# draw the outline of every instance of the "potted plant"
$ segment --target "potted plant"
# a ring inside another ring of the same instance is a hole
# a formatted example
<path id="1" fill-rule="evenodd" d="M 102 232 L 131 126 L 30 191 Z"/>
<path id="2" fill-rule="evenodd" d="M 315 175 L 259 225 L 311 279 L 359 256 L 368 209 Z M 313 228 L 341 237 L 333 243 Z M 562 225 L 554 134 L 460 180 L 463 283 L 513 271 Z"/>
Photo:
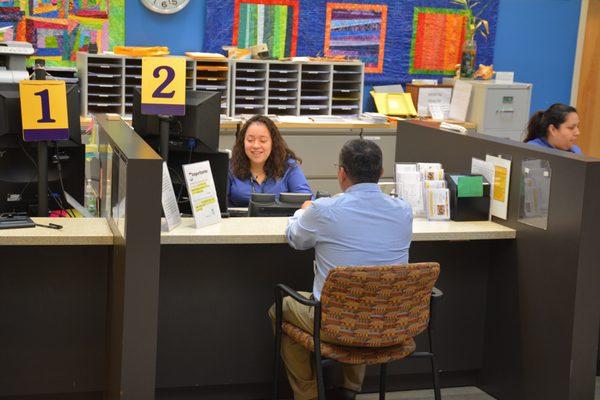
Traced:
<path id="1" fill-rule="evenodd" d="M 467 17 L 465 27 L 465 40 L 463 45 L 462 52 L 460 72 L 460 76 L 466 78 L 471 78 L 475 71 L 475 61 L 477 53 L 477 49 L 475 37 L 478 32 L 487 40 L 489 33 L 489 21 L 480 17 L 490 4 L 487 0 L 451 0 L 451 3 L 462 6 Z M 479 9 L 475 13 L 475 7 Z M 478 7 L 485 2 L 485 5 Z"/>

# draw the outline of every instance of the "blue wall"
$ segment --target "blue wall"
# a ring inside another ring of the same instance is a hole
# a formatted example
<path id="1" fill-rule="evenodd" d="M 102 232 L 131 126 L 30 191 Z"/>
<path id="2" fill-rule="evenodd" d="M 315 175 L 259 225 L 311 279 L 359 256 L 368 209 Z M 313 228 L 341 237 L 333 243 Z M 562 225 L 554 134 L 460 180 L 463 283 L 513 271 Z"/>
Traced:
<path id="1" fill-rule="evenodd" d="M 569 103 L 577 38 L 580 7 L 581 0 L 500 0 L 495 52 L 495 70 L 515 71 L 515 79 L 519 81 L 533 83 L 532 110 L 543 109 L 556 102 Z M 187 8 L 175 15 L 159 15 L 151 12 L 144 7 L 139 0 L 126 0 L 126 44 L 134 46 L 163 45 L 168 46 L 173 54 L 182 54 L 186 51 L 201 51 L 204 42 L 205 0 L 191 0 Z M 367 90 L 365 100 L 371 100 Z"/>
<path id="2" fill-rule="evenodd" d="M 126 18 L 125 23 L 126 45 L 135 46 L 168 46 L 172 54 L 183 54 L 187 51 L 201 51 L 204 37 L 205 5 L 204 0 L 191 0 L 185 9 L 176 14 L 168 15 L 163 15 L 152 12 L 142 5 L 141 0 L 126 0 L 125 11 Z"/>
<path id="3" fill-rule="evenodd" d="M 569 105 L 577 40 L 581 0 L 500 0 L 494 66 L 496 70 L 515 72 L 515 81 L 533 83 L 533 90 L 531 110 L 545 109 L 558 101 Z"/>

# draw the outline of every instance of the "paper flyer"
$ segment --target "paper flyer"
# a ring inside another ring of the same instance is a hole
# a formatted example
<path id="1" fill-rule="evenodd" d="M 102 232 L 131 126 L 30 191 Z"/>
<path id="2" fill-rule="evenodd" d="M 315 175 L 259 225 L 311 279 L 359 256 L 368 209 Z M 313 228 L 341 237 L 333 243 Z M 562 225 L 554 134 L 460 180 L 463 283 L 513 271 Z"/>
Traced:
<path id="1" fill-rule="evenodd" d="M 492 203 L 493 201 L 495 167 L 493 163 L 487 162 L 476 158 L 472 158 L 471 174 L 475 174 L 482 175 L 490 184 L 490 196 Z M 490 205 L 490 214 L 489 219 L 491 220 L 492 211 L 492 207 Z"/>
<path id="2" fill-rule="evenodd" d="M 221 216 L 215 188 L 209 161 L 205 161 L 196 163 L 184 165 L 183 169 L 192 210 L 194 216 L 196 228 L 200 228 L 221 222 Z"/>
<path id="3" fill-rule="evenodd" d="M 508 203 L 510 182 L 510 177 L 511 161 L 502 158 L 489 155 L 486 155 L 486 162 L 492 163 L 494 166 L 494 172 L 493 191 L 491 205 L 491 215 L 507 220 Z"/>
<path id="4" fill-rule="evenodd" d="M 181 217 L 177 201 L 168 169 L 167 163 L 163 161 L 162 188 L 162 207 L 166 222 L 167 231 L 170 231 L 181 223 Z"/>

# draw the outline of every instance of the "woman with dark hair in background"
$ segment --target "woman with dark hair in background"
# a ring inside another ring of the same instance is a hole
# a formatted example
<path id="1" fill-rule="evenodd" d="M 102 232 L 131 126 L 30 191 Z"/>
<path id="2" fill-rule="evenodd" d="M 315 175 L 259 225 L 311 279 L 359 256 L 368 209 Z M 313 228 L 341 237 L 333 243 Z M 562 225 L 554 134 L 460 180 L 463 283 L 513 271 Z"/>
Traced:
<path id="1" fill-rule="evenodd" d="M 267 117 L 260 115 L 255 115 L 246 122 L 238 134 L 232 152 L 229 175 L 229 205 L 235 207 L 242 207 L 247 206 L 252 193 L 269 193 L 277 195 L 281 193 L 312 193 L 300 166 L 301 161 L 287 145 L 275 124 Z"/>
<path id="2" fill-rule="evenodd" d="M 527 129 L 527 136 L 525 142 L 539 146 L 571 152 L 575 154 L 582 154 L 581 150 L 575 143 L 580 133 L 578 128 L 579 120 L 576 108 L 563 104 L 558 103 L 554 104 L 545 111 L 539 111 L 534 114 L 530 120 Z"/>

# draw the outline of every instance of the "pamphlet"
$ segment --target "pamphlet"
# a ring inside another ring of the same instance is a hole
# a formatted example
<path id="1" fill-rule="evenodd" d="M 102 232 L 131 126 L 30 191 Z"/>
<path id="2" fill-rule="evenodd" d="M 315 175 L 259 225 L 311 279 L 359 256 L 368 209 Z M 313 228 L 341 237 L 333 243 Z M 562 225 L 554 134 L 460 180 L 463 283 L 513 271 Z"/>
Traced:
<path id="1" fill-rule="evenodd" d="M 493 192 L 491 204 L 491 215 L 507 220 L 508 202 L 510 183 L 510 177 L 511 161 L 502 158 L 489 155 L 486 155 L 486 162 L 492 163 L 494 166 L 494 171 Z"/>
<path id="2" fill-rule="evenodd" d="M 200 228 L 221 222 L 221 216 L 209 161 L 198 162 L 198 163 L 183 165 L 183 169 L 192 210 L 194 216 L 196 228 Z"/>
<path id="3" fill-rule="evenodd" d="M 162 190 L 162 206 L 164 215 L 165 215 L 167 231 L 170 231 L 181 223 L 181 218 L 179 209 L 168 168 L 167 163 L 163 161 Z"/>

